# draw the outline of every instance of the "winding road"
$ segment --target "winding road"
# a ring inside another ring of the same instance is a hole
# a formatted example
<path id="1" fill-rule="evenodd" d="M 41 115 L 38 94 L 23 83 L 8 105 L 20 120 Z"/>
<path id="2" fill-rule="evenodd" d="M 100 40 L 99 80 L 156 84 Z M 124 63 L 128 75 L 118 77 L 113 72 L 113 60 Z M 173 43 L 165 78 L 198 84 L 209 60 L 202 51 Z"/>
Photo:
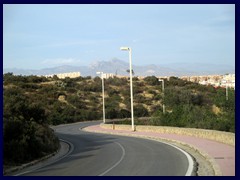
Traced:
<path id="1" fill-rule="evenodd" d="M 171 145 L 151 140 L 139 138 L 104 134 L 92 133 L 80 130 L 80 129 L 90 125 L 100 124 L 99 120 L 94 122 L 84 122 L 72 124 L 56 126 L 54 128 L 57 136 L 61 139 L 71 144 L 70 152 L 63 158 L 59 160 L 38 169 L 21 173 L 22 176 L 180 176 L 191 175 L 193 162 L 190 156 L 178 148 Z"/>

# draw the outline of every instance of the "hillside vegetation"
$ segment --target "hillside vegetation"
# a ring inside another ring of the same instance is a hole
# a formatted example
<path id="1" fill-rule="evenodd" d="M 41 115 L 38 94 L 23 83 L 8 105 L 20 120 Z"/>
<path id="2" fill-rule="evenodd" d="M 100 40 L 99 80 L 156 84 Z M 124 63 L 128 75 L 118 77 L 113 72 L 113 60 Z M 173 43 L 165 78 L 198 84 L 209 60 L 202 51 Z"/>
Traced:
<path id="1" fill-rule="evenodd" d="M 59 79 L 55 76 L 51 78 L 32 76 L 14 76 L 11 72 L 3 75 L 4 105 L 3 125 L 4 143 L 4 162 L 20 162 L 38 157 L 57 149 L 58 144 L 53 132 L 49 129 L 48 125 L 55 125 L 90 120 L 95 120 L 102 119 L 102 90 L 101 79 L 98 77 L 93 78 L 89 77 L 81 77 L 73 79 L 67 78 L 63 79 Z M 166 109 L 166 114 L 162 113 L 163 96 L 161 82 L 154 76 L 150 76 L 140 80 L 134 76 L 133 81 L 134 107 L 134 115 L 137 124 L 159 125 L 168 126 L 191 127 L 235 132 L 235 93 L 233 89 L 229 89 L 228 94 L 228 100 L 226 100 L 225 89 L 221 88 L 216 89 L 211 86 L 205 86 L 172 77 L 169 80 L 165 79 L 165 85 L 164 102 Z M 129 80 L 125 78 L 114 78 L 105 79 L 105 93 L 106 119 L 114 119 L 118 118 L 122 119 L 131 117 L 130 108 L 130 95 Z M 144 120 L 138 120 L 138 117 L 149 117 Z M 35 153 L 35 149 L 41 149 L 40 153 Z"/>

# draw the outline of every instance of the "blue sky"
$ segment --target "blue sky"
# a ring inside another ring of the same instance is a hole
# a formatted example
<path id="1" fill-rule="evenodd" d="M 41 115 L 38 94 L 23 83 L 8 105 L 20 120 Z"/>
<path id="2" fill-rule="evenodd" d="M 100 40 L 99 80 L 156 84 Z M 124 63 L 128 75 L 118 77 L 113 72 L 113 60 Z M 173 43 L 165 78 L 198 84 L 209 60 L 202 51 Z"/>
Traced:
<path id="1" fill-rule="evenodd" d="M 119 50 L 121 46 L 128 46 L 132 48 L 133 58 L 132 60 L 134 65 L 180 63 L 203 63 L 235 65 L 235 5 L 209 5 L 164 5 L 160 4 L 150 5 L 87 5 L 80 4 L 76 5 L 4 5 L 3 7 L 3 64 L 4 68 L 13 68 L 36 69 L 66 65 L 72 65 L 77 66 L 84 65 L 88 65 L 96 61 L 107 61 L 117 58 L 128 62 L 128 53 Z"/>

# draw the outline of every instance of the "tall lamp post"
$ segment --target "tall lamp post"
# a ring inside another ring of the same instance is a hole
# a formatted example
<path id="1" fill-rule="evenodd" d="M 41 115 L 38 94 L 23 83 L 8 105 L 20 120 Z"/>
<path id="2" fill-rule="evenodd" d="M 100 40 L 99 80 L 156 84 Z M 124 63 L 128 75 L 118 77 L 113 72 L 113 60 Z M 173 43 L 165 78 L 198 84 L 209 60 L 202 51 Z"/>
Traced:
<path id="1" fill-rule="evenodd" d="M 103 72 L 96 72 L 96 74 L 101 74 L 102 84 L 102 91 L 103 105 L 103 122 L 105 125 L 105 108 L 104 95 L 104 79 L 103 74 L 104 76 Z"/>
<path id="2" fill-rule="evenodd" d="M 165 115 L 165 110 L 164 97 L 164 80 L 163 79 L 159 79 L 160 82 L 162 82 L 162 86 L 163 100 L 163 112 Z"/>
<path id="3" fill-rule="evenodd" d="M 121 47 L 120 50 L 127 51 L 129 52 L 129 56 L 130 72 L 130 87 L 131 103 L 131 117 L 132 127 L 132 131 L 135 131 L 134 125 L 134 121 L 133 106 L 133 94 L 132 79 L 132 51 L 130 47 Z"/>
<path id="4" fill-rule="evenodd" d="M 228 84 L 226 82 L 226 100 L 228 100 Z"/>

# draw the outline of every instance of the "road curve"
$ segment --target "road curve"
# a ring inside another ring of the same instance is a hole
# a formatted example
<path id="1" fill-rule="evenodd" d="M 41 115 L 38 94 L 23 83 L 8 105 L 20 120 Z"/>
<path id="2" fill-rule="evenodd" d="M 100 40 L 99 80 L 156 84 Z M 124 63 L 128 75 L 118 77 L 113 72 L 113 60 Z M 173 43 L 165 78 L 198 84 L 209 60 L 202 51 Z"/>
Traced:
<path id="1" fill-rule="evenodd" d="M 80 129 L 89 125 L 100 124 L 99 120 L 94 122 L 85 122 L 65 125 L 55 126 L 54 128 L 57 136 L 62 139 L 72 144 L 71 152 L 66 156 L 58 161 L 43 167 L 36 170 L 21 173 L 22 176 L 185 176 L 187 172 L 189 176 L 189 160 L 184 152 L 170 145 L 151 140 L 132 137 L 128 137 L 113 135 L 108 135 L 81 131 Z"/>

